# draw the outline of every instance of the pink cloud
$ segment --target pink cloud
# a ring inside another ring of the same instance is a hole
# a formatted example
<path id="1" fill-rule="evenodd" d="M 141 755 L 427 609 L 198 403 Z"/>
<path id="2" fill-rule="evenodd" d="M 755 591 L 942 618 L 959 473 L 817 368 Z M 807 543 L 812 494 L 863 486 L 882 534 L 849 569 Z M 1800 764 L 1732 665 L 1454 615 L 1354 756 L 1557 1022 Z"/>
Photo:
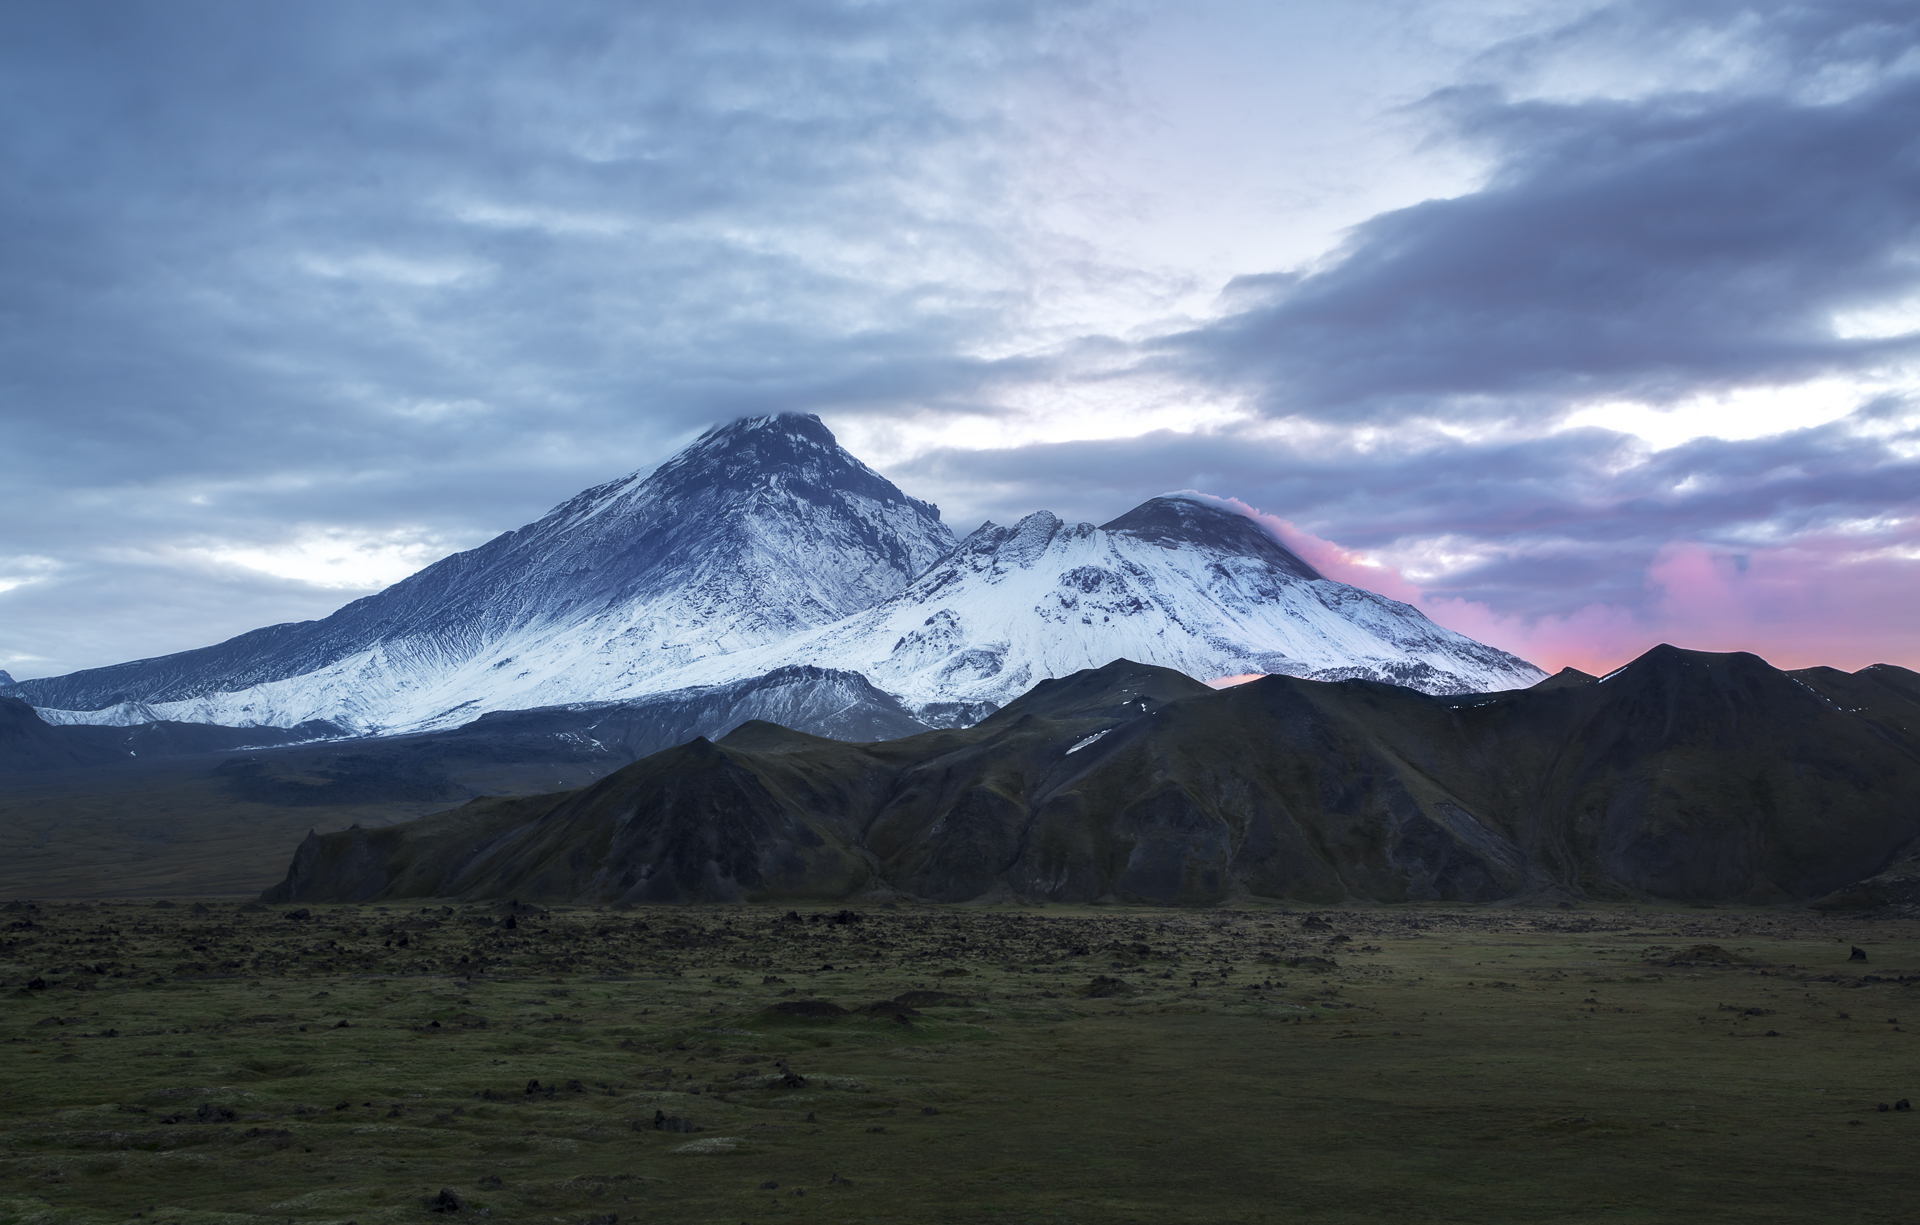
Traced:
<path id="1" fill-rule="evenodd" d="M 1749 651 L 1784 669 L 1824 664 L 1850 671 L 1879 661 L 1920 668 L 1920 560 L 1899 549 L 1850 550 L 1845 539 L 1798 540 L 1793 545 L 1738 554 L 1693 543 L 1672 544 L 1659 552 L 1643 577 L 1653 599 L 1638 612 L 1611 605 L 1592 605 L 1564 618 L 1525 619 L 1497 614 L 1481 602 L 1419 599 L 1416 603 L 1437 623 L 1528 658 L 1551 671 L 1569 665 L 1597 674 L 1613 669 L 1660 642 L 1706 651 Z"/>
<path id="2" fill-rule="evenodd" d="M 1551 672 L 1568 665 L 1601 675 L 1662 642 L 1704 651 L 1750 651 L 1785 669 L 1825 664 L 1851 671 L 1879 661 L 1920 669 L 1920 522 L 1883 526 L 1871 537 L 1837 532 L 1804 536 L 1782 546 L 1739 552 L 1689 542 L 1673 543 L 1658 553 L 1643 575 L 1650 598 L 1640 609 L 1595 603 L 1564 617 L 1527 617 L 1498 613 L 1483 602 L 1429 597 L 1394 568 L 1301 530 L 1291 523 L 1237 500 L 1187 493 L 1253 519 L 1326 576 L 1410 603 L 1440 625 L 1526 658 Z"/>

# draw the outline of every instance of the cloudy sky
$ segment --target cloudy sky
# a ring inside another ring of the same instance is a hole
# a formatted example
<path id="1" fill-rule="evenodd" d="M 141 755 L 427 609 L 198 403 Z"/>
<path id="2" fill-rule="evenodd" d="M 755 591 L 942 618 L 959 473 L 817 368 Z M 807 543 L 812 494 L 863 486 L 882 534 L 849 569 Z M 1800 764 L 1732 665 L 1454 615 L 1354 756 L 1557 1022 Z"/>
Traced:
<path id="1" fill-rule="evenodd" d="M 320 616 L 433 560 L 530 520 L 584 486 L 661 461 L 707 425 L 743 414 L 806 410 L 960 530 L 1041 509 L 1100 522 L 1162 491 L 1196 488 L 1257 507 L 1334 574 L 1417 603 L 1437 620 L 1551 666 L 1611 667 L 1655 643 L 1757 651 L 1786 666 L 1920 659 L 1920 0 L 1628 3 L 1563 0 L 1279 0 L 684 3 L 29 1 L 0 10 L 0 663 L 20 680 L 202 645 L 266 623 Z"/>

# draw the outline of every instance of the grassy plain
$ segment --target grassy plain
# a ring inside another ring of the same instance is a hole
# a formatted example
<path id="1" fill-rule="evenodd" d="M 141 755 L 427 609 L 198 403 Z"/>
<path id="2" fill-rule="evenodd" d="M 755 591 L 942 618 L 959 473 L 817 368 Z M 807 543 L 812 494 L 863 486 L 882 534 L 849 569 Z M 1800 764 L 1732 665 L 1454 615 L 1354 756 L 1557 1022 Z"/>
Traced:
<path id="1" fill-rule="evenodd" d="M 860 920 L 833 921 L 840 908 L 541 909 L 470 906 L 261 907 L 254 903 L 14 903 L 0 914 L 0 1222 L 791 1222 L 1913 1221 L 1920 1112 L 1892 1108 L 1920 1093 L 1920 923 L 1833 918 L 1798 909 L 1284 909 L 856 907 Z M 826 1000 L 850 1011 L 816 1019 L 774 1010 Z M 437 1215 L 427 1202 L 445 1187 L 460 1207 Z"/>

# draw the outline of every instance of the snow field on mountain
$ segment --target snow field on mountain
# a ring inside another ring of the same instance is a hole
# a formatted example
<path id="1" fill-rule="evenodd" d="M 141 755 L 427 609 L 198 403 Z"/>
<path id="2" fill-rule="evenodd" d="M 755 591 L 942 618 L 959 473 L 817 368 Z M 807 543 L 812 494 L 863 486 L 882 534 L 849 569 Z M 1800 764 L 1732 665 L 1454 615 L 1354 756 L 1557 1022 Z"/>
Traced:
<path id="1" fill-rule="evenodd" d="M 1123 658 L 1168 667 L 1201 679 L 1254 671 L 1309 677 L 1330 670 L 1386 677 L 1409 665 L 1436 673 L 1436 691 L 1459 692 L 1523 687 L 1543 678 L 1539 669 L 1436 625 L 1410 606 L 1328 579 L 1299 579 L 1261 558 L 1201 547 L 1173 548 L 1084 523 L 1069 526 L 1048 512 L 1036 512 L 1010 529 L 987 524 L 909 588 L 868 611 L 769 648 L 707 658 L 662 679 L 673 684 L 712 684 L 751 676 L 785 661 L 856 671 L 912 708 L 952 701 L 1006 703 L 1036 683 Z"/>

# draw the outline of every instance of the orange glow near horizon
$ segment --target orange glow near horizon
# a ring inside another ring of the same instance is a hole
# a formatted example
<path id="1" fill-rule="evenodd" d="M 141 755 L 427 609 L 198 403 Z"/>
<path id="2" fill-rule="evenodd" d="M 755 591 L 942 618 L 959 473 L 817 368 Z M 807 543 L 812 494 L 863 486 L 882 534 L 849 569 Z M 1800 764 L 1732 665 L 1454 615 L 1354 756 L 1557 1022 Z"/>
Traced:
<path id="1" fill-rule="evenodd" d="M 1229 688 L 1263 678 L 1267 673 L 1254 672 L 1222 677 L 1204 681 L 1207 686 L 1217 690 Z"/>

